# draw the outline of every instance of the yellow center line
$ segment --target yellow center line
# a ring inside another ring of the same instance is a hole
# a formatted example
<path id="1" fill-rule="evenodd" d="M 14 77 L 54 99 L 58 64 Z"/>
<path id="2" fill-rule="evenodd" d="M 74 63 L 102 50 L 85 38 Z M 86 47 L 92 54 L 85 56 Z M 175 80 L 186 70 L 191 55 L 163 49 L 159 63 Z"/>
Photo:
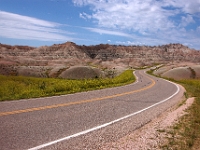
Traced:
<path id="1" fill-rule="evenodd" d="M 155 85 L 155 81 L 152 79 L 148 77 L 152 82 L 148 87 L 147 85 L 147 87 L 132 91 L 128 92 L 126 92 L 122 93 L 109 96 L 102 97 L 98 98 L 91 99 L 78 101 L 76 102 L 72 102 L 60 104 L 51 105 L 47 106 L 38 107 L 26 109 L 13 111 L 8 112 L 4 112 L 0 113 L 0 117 L 3 116 L 12 115 L 17 114 L 30 112 L 49 109 L 55 108 L 68 106 L 73 105 L 75 105 L 87 103 L 98 101 L 106 100 L 106 99 L 118 97 L 131 94 L 143 91 L 148 89 L 154 86 Z"/>

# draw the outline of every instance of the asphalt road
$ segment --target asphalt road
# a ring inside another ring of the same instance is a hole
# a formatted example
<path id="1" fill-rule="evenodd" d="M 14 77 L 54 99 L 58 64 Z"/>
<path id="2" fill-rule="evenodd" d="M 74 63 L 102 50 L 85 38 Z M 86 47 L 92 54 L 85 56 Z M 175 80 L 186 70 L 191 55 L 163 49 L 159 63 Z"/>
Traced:
<path id="1" fill-rule="evenodd" d="M 101 145 L 107 142 L 115 140 L 133 131 L 157 116 L 162 112 L 177 103 L 177 99 L 181 97 L 183 93 L 179 90 L 178 86 L 162 79 L 147 75 L 146 75 L 143 70 L 134 72 L 138 78 L 136 83 L 125 86 L 93 91 L 46 98 L 1 102 L 0 105 L 0 150 L 45 149 L 75 149 L 79 150 L 86 149 L 101 149 Z"/>

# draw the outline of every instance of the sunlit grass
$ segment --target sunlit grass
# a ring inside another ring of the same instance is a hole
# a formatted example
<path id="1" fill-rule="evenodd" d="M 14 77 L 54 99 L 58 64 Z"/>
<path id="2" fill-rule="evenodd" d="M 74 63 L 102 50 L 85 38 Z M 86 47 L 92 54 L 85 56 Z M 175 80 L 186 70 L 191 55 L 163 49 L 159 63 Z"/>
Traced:
<path id="1" fill-rule="evenodd" d="M 162 149 L 175 149 L 180 150 L 178 149 L 185 150 L 189 150 L 193 149 L 195 150 L 200 148 L 200 80 L 196 80 L 192 79 L 190 80 L 184 80 L 176 81 L 177 83 L 182 84 L 185 88 L 189 97 L 195 97 L 195 101 L 191 107 L 187 110 L 187 114 L 182 117 L 177 124 L 175 124 L 171 130 L 170 134 L 169 132 L 171 138 L 168 138 L 169 143 L 162 147 Z"/>
<path id="2" fill-rule="evenodd" d="M 4 76 L 0 75 L 0 99 L 1 101 L 8 100 L 12 100 L 30 98 L 49 96 L 50 96 L 73 93 L 91 90 L 100 89 L 104 88 L 111 87 L 119 86 L 131 83 L 135 81 L 135 78 L 133 74 L 133 70 L 127 70 L 118 76 L 112 79 L 108 78 L 77 80 L 58 79 L 52 78 L 35 78 L 31 77 L 13 76 Z"/>
<path id="3" fill-rule="evenodd" d="M 168 150 L 172 149 L 175 150 L 193 150 L 200 149 L 200 80 L 196 79 L 192 79 L 182 80 L 177 81 L 173 79 L 167 79 L 184 86 L 187 92 L 183 94 L 187 97 L 185 98 L 191 97 L 195 97 L 195 101 L 191 107 L 187 110 L 187 114 L 180 118 L 178 123 L 173 126 L 170 132 L 166 133 L 170 135 L 168 138 L 168 143 L 161 147 L 161 149 Z M 149 74 L 154 75 L 153 72 L 155 70 L 152 70 L 148 71 Z"/>

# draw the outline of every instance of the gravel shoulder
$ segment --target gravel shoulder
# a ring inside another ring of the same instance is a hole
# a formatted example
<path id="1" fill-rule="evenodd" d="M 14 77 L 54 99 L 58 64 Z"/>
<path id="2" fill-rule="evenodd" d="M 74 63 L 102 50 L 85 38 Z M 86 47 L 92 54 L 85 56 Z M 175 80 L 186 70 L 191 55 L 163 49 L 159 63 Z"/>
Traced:
<path id="1" fill-rule="evenodd" d="M 182 97 L 182 98 L 178 100 L 178 103 L 167 110 L 154 119 L 150 122 L 138 129 L 128 135 L 125 136 L 117 140 L 117 141 L 104 144 L 102 148 L 104 150 L 119 150 L 117 149 L 131 150 L 135 149 L 140 150 L 149 150 L 147 149 L 156 150 L 161 149 L 160 147 L 163 145 L 167 144 L 167 141 L 166 136 L 167 138 L 166 131 L 168 131 L 178 120 L 178 119 L 186 113 L 185 110 L 191 106 L 194 101 L 194 98 L 191 98 L 187 99 L 184 103 L 184 97 Z M 180 85 L 181 91 L 185 89 L 181 86 Z M 177 100 L 178 99 L 174 100 L 177 101 Z"/>

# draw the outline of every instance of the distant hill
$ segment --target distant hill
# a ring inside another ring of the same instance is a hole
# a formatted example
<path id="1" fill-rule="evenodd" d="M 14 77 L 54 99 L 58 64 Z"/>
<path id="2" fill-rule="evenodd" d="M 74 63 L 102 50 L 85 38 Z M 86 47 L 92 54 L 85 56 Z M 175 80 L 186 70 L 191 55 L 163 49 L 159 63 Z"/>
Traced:
<path id="1" fill-rule="evenodd" d="M 55 44 L 51 46 L 32 47 L 26 46 L 13 46 L 2 44 L 0 44 L 0 74 L 4 74 L 6 75 L 10 74 L 15 75 L 26 75 L 43 77 L 47 77 L 51 74 L 59 76 L 63 71 L 72 66 L 89 66 L 96 67 L 100 69 L 106 69 L 134 67 L 149 65 L 157 63 L 167 63 L 188 62 L 192 62 L 196 63 L 200 62 L 200 51 L 195 50 L 183 45 L 179 44 L 170 44 L 159 46 L 132 46 L 114 45 L 104 44 L 88 46 L 81 45 L 77 45 L 71 42 L 67 42 L 62 44 Z M 58 71 L 52 74 L 52 70 Z"/>

